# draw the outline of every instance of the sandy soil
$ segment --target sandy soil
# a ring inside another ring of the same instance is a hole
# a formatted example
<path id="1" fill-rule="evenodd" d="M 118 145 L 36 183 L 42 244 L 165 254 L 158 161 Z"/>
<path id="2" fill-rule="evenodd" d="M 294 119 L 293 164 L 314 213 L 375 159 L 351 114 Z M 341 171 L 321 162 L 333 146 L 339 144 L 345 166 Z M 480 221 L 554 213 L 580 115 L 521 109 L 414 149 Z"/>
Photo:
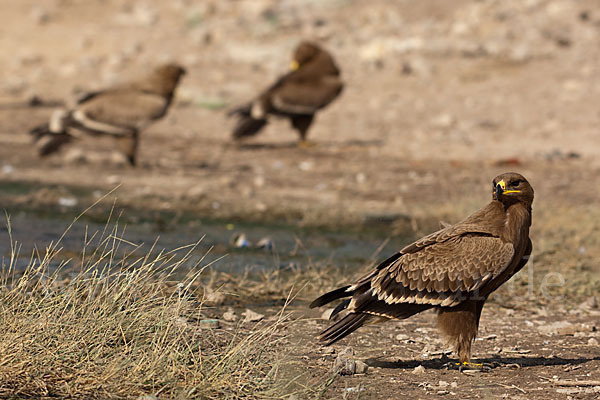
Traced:
<path id="1" fill-rule="evenodd" d="M 0 46 L 6 56 L 0 59 L 0 177 L 3 204 L 11 210 L 51 207 L 81 209 L 114 187 L 120 204 L 137 210 L 187 212 L 199 217 L 290 222 L 308 225 L 353 226 L 374 220 L 392 221 L 392 227 L 407 223 L 413 234 L 425 233 L 441 218 L 453 222 L 489 201 L 490 181 L 498 173 L 513 169 L 526 175 L 535 189 L 534 246 L 544 271 L 564 271 L 577 302 L 597 288 L 599 271 L 598 212 L 600 165 L 600 4 L 597 0 L 419 1 L 281 1 L 269 0 L 227 1 L 116 1 L 3 1 L 0 17 Z M 597 314 L 569 314 L 557 301 L 538 312 L 523 306 L 514 310 L 492 306 L 484 312 L 481 336 L 475 347 L 475 356 L 502 364 L 490 373 L 472 376 L 442 370 L 425 346 L 441 347 L 437 341 L 426 339 L 432 326 L 430 315 L 382 328 L 371 328 L 349 340 L 359 359 L 372 359 L 368 375 L 337 378 L 325 398 L 396 398 L 399 393 L 422 398 L 438 395 L 453 398 L 594 398 L 600 394 L 556 386 L 552 378 L 600 380 L 599 346 L 587 343 L 599 333 L 588 327 L 597 323 Z M 46 102 L 71 102 L 77 92 L 101 87 L 139 74 L 164 60 L 177 60 L 189 69 L 170 114 L 143 133 L 138 168 L 129 168 L 113 153 L 110 141 L 84 140 L 52 158 L 38 160 L 26 131 L 50 117 L 53 107 L 27 107 L 27 101 L 35 95 Z M 263 134 L 241 145 L 231 144 L 226 109 L 251 98 L 286 69 L 293 46 L 302 38 L 315 38 L 335 55 L 347 84 L 341 97 L 319 115 L 308 136 L 317 146 L 306 149 L 296 148 L 294 131 L 283 121 L 274 120 Z M 323 322 L 309 323 L 293 348 L 302 370 L 305 361 L 315 367 L 310 374 L 316 378 L 329 368 L 334 355 L 310 344 Z M 537 328 L 555 320 L 568 321 L 576 326 L 572 332 L 544 337 Z M 426 367 L 424 375 L 411 373 L 420 362 Z M 398 334 L 407 334 L 409 339 L 395 340 Z"/>

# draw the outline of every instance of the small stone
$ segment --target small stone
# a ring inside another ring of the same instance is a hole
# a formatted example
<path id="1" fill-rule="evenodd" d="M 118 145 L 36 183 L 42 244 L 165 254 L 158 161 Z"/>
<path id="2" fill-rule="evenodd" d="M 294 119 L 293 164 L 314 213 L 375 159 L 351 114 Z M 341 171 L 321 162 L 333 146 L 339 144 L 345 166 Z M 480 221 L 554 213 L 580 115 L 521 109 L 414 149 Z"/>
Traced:
<path id="1" fill-rule="evenodd" d="M 303 171 L 308 171 L 312 169 L 314 165 L 315 164 L 311 161 L 303 161 L 299 163 L 298 168 Z"/>
<path id="2" fill-rule="evenodd" d="M 223 314 L 223 320 L 227 321 L 228 322 L 235 322 L 238 318 L 238 317 L 233 310 L 233 309 L 230 308 L 229 310 L 224 313 Z"/>
<path id="3" fill-rule="evenodd" d="M 438 116 L 432 119 L 431 124 L 435 127 L 444 129 L 445 128 L 449 128 L 455 124 L 455 120 L 453 116 L 449 114 L 445 113 Z"/>
<path id="4" fill-rule="evenodd" d="M 225 295 L 222 293 L 217 291 L 207 290 L 207 293 L 205 293 L 204 301 L 211 304 L 212 305 L 217 305 L 222 304 L 225 300 Z"/>
<path id="5" fill-rule="evenodd" d="M 425 373 L 425 369 L 422 365 L 418 365 L 420 366 L 415 367 L 413 371 L 413 374 L 420 374 Z"/>
<path id="6" fill-rule="evenodd" d="M 368 367 L 367 364 L 359 360 L 354 360 L 350 358 L 354 355 L 354 351 L 351 347 L 347 347 L 339 353 L 335 361 L 333 366 L 334 370 L 341 375 L 353 375 L 357 373 L 365 373 Z"/>
<path id="7" fill-rule="evenodd" d="M 13 166 L 9 164 L 4 164 L 2 168 L 2 172 L 4 175 L 8 175 L 13 173 L 14 172 L 14 168 Z"/>
<path id="8" fill-rule="evenodd" d="M 458 388 L 458 386 L 457 382 L 452 382 L 450 385 L 451 388 Z"/>
<path id="9" fill-rule="evenodd" d="M 368 366 L 367 364 L 359 360 L 348 359 L 348 358 L 338 356 L 334 364 L 334 370 L 336 371 L 341 375 L 346 375 L 363 374 L 367 372 Z"/>
<path id="10" fill-rule="evenodd" d="M 595 338 L 590 338 L 587 343 L 589 344 L 587 345 L 593 345 L 595 346 L 599 344 L 598 340 Z"/>
<path id="11" fill-rule="evenodd" d="M 448 387 L 449 385 L 449 383 L 445 381 L 440 380 L 438 383 L 438 387 L 443 388 Z"/>
<path id="12" fill-rule="evenodd" d="M 61 197 L 58 199 L 58 203 L 60 206 L 67 207 L 73 207 L 77 205 L 78 201 L 76 198 L 72 197 Z"/>
<path id="13" fill-rule="evenodd" d="M 398 334 L 395 336 L 395 340 L 397 341 L 401 341 L 408 340 L 409 338 L 409 336 L 405 334 Z"/>
<path id="14" fill-rule="evenodd" d="M 336 359 L 334 363 L 334 370 L 341 375 L 354 375 L 356 372 L 356 363 L 354 360 L 345 358 L 340 355 Z"/>
<path id="15" fill-rule="evenodd" d="M 356 367 L 356 374 L 362 374 L 366 373 L 368 369 L 368 365 L 365 362 L 358 360 L 355 361 Z"/>
<path id="16" fill-rule="evenodd" d="M 34 21 L 37 24 L 42 25 L 47 23 L 50 21 L 51 17 L 48 11 L 45 9 L 39 7 L 35 7 L 31 12 L 31 17 Z"/>
<path id="17" fill-rule="evenodd" d="M 254 176 L 253 182 L 254 186 L 260 188 L 264 186 L 266 182 L 265 178 L 263 175 L 259 175 L 255 177 Z"/>
<path id="18" fill-rule="evenodd" d="M 257 322 L 261 321 L 264 317 L 264 315 L 253 311 L 249 309 L 246 309 L 244 313 L 241 314 L 245 316 L 244 322 Z"/>

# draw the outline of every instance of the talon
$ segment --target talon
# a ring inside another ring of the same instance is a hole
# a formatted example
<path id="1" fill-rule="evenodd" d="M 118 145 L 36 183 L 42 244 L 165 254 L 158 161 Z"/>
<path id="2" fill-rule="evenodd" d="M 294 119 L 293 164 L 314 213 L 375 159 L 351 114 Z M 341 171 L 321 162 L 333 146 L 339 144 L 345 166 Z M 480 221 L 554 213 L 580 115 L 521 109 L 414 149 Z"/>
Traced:
<path id="1" fill-rule="evenodd" d="M 448 362 L 444 364 L 443 363 L 442 368 L 446 368 L 448 370 L 455 369 L 459 369 L 459 371 L 461 367 L 461 363 L 453 362 Z"/>
<path id="2" fill-rule="evenodd" d="M 485 363 L 478 363 L 464 362 L 460 365 L 459 369 L 459 373 L 468 370 L 475 371 L 488 372 L 492 370 L 495 366 L 493 364 Z"/>

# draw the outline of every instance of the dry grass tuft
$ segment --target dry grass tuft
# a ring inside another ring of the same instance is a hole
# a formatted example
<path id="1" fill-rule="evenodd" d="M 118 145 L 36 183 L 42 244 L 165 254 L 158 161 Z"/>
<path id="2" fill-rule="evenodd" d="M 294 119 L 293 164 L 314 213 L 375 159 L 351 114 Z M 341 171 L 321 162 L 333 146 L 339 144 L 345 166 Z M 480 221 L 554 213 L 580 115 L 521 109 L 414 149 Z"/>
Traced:
<path id="1" fill-rule="evenodd" d="M 193 289 L 205 269 L 197 264 L 182 281 L 174 282 L 173 273 L 188 260 L 194 245 L 152 255 L 152 250 L 142 257 L 134 257 L 134 250 L 117 259 L 120 244 L 124 243 L 116 226 L 112 230 L 86 239 L 86 247 L 81 251 L 81 270 L 64 279 L 70 262 L 54 265 L 60 250 L 60 240 L 43 251 L 33 254 L 25 271 L 19 272 L 15 268 L 19 255 L 19 245 L 11 240 L 11 257 L 3 262 L 0 277 L 0 398 L 136 398 L 145 394 L 166 398 L 203 398 L 272 397 L 284 390 L 276 380 L 281 357 L 278 346 L 281 336 L 278 332 L 290 319 L 282 313 L 253 330 L 204 328 L 203 302 L 193 296 Z M 87 247 L 94 239 L 100 244 L 92 251 Z"/>

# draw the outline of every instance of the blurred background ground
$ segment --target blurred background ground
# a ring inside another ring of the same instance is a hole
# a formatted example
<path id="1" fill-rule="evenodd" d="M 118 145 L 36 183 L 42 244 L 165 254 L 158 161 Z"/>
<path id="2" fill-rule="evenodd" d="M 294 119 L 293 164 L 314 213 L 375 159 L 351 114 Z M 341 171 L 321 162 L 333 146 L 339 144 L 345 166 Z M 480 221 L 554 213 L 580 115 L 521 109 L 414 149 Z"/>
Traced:
<path id="1" fill-rule="evenodd" d="M 75 215 L 109 190 L 120 185 L 113 196 L 130 224 L 140 225 L 133 241 L 170 230 L 166 245 L 192 242 L 206 232 L 218 255 L 234 252 L 229 258 L 242 257 L 229 244 L 230 224 L 261 224 L 256 235 L 271 235 L 281 254 L 296 251 L 299 237 L 309 250 L 324 236 L 332 254 L 353 236 L 372 232 L 355 247 L 368 249 L 362 258 L 344 251 L 344 265 L 364 265 L 386 238 L 392 238 L 380 256 L 385 256 L 410 239 L 435 229 L 440 219 L 453 223 L 489 201 L 491 178 L 510 169 L 526 175 L 536 191 L 533 230 L 536 294 L 547 272 L 561 273 L 566 283 L 555 290 L 565 297 L 549 302 L 534 294 L 534 303 L 552 316 L 563 315 L 600 289 L 600 212 L 597 206 L 600 195 L 600 0 L 408 1 L 292 0 L 200 1 L 150 1 L 2 0 L 0 18 L 0 186 L 0 201 L 9 214 L 21 219 L 21 238 L 39 237 L 49 240 L 65 226 L 42 222 L 49 214 Z M 77 93 L 102 87 L 142 74 L 163 61 L 177 61 L 188 69 L 168 116 L 142 133 L 138 168 L 129 168 L 113 153 L 110 141 L 82 141 L 54 157 L 38 160 L 26 131 L 47 119 L 54 108 L 26 106 L 34 96 L 45 102 L 72 102 Z M 285 121 L 275 121 L 259 136 L 238 147 L 228 138 L 234 121 L 226 118 L 227 109 L 248 100 L 286 70 L 292 51 L 301 38 L 317 40 L 335 56 L 346 85 L 341 97 L 318 115 L 308 137 L 317 146 L 303 150 L 295 147 L 296 135 Z M 527 291 L 529 276 L 518 275 L 514 287 Z M 109 200 L 94 217 L 102 222 L 111 206 Z M 340 237 L 308 230 L 300 232 L 298 227 L 345 233 Z M 502 291 L 498 296 L 515 306 L 517 301 Z M 598 360 L 587 373 L 598 379 Z M 585 324 L 595 316 L 572 321 Z M 311 264 L 310 258 L 290 262 Z M 591 337 L 581 335 L 581 346 Z"/>

